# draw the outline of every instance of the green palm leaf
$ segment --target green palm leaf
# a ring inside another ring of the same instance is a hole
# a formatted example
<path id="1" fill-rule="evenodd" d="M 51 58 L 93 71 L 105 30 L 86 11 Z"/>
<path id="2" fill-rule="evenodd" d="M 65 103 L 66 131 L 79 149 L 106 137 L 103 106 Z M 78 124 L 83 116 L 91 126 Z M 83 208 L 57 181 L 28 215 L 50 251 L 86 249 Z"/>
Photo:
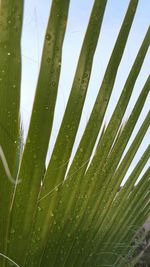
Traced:
<path id="1" fill-rule="evenodd" d="M 14 189 L 14 185 L 16 177 L 15 166 L 16 168 L 16 159 L 17 149 L 19 138 L 19 130 L 20 126 L 19 117 L 20 93 L 21 69 L 21 54 L 20 43 L 22 22 L 23 12 L 23 1 L 19 1 L 19 3 L 16 1 L 11 2 L 8 0 L 2 0 L 0 3 L 0 140 L 1 156 L 2 162 L 0 159 L 0 227 L 1 231 L 0 238 L 0 252 L 5 252 L 6 248 L 6 244 L 8 231 L 8 227 L 10 215 L 10 207 L 12 199 Z M 0 264 L 2 267 L 2 258 L 0 258 Z"/>
<path id="2" fill-rule="evenodd" d="M 20 92 L 21 70 L 21 55 L 20 44 L 22 28 L 23 8 L 23 1 L 0 0 L 0 6 L 0 147 L 0 181 L 1 185 L 0 194 L 0 227 L 1 231 L 0 240 L 0 266 L 41 267 L 114 266 L 118 267 L 127 266 L 135 266 L 144 252 L 132 259 L 136 247 L 132 248 L 132 241 L 136 233 L 150 215 L 149 199 L 150 177 L 150 168 L 146 168 L 150 153 L 150 144 L 146 149 L 129 176 L 129 169 L 150 125 L 150 111 L 145 116 L 139 130 L 136 126 L 148 96 L 150 85 L 150 77 L 148 77 L 135 104 L 126 121 L 124 121 L 124 116 L 134 91 L 136 81 L 140 72 L 150 44 L 150 29 L 148 29 L 123 88 L 119 99 L 108 123 L 103 122 L 106 116 L 117 75 L 138 6 L 138 0 L 131 0 L 126 13 L 104 75 L 95 103 L 73 159 L 72 155 L 89 85 L 95 52 L 99 38 L 104 15 L 108 0 L 95 0 L 93 6 L 79 58 L 69 98 L 52 154 L 47 167 L 45 167 L 47 154 L 52 130 L 60 76 L 63 44 L 67 25 L 70 0 L 53 0 L 45 36 L 40 68 L 36 91 L 27 138 L 23 144 L 23 132 L 20 120 Z M 133 133 L 136 128 L 136 135 L 131 139 Z"/>

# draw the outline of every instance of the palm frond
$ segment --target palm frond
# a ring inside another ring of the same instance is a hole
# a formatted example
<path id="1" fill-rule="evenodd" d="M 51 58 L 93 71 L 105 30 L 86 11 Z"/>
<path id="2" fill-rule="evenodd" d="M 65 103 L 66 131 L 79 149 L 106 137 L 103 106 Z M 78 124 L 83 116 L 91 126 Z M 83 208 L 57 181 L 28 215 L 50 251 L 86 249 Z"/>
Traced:
<path id="1" fill-rule="evenodd" d="M 0 95 L 1 104 L 0 111 L 0 155 L 1 159 L 0 168 L 1 175 L 0 180 L 1 185 L 0 194 L 1 201 L 0 212 L 0 226 L 1 230 L 0 243 L 0 266 L 7 267 L 12 264 L 23 267 L 33 266 L 38 267 L 113 266 L 117 267 L 128 266 L 135 266 L 144 252 L 134 257 L 137 245 L 133 247 L 132 243 L 136 233 L 143 225 L 150 214 L 149 198 L 150 176 L 150 168 L 146 166 L 150 156 L 150 145 L 148 144 L 145 150 L 131 172 L 129 170 L 137 152 L 143 141 L 150 124 L 150 111 L 146 114 L 141 125 L 138 130 L 137 124 L 148 97 L 150 86 L 150 77 L 148 77 L 128 117 L 124 117 L 134 92 L 136 82 L 146 57 L 150 42 L 150 27 L 148 29 L 122 90 L 111 117 L 108 123 L 104 122 L 106 117 L 118 72 L 124 53 L 138 5 L 139 0 L 131 0 L 123 21 L 94 104 L 85 129 L 81 137 L 72 160 L 72 152 L 75 145 L 91 77 L 93 62 L 107 5 L 107 0 L 95 0 L 93 6 L 81 50 L 68 101 L 48 166 L 46 167 L 46 158 L 49 146 L 49 141 L 52 137 L 52 131 L 60 77 L 63 45 L 68 19 L 70 0 L 53 0 L 45 36 L 37 85 L 27 137 L 23 145 L 22 127 L 20 130 L 20 101 L 21 57 L 20 44 L 22 28 L 23 11 L 23 1 L 0 0 L 0 70 L 1 74 L 0 79 L 1 86 Z M 11 178 L 17 179 L 14 186 L 8 179 L 8 165 Z M 132 137 L 136 128 L 136 135 Z"/>
<path id="2" fill-rule="evenodd" d="M 0 3 L 0 146 L 6 160 L 10 172 L 9 176 L 15 180 L 15 174 L 16 158 L 18 142 L 19 130 L 19 117 L 20 95 L 21 71 L 21 52 L 20 43 L 22 23 L 23 13 L 23 0 L 19 1 L 16 7 L 16 1 L 11 2 L 8 0 L 2 0 Z M 8 234 L 8 227 L 10 215 L 10 207 L 13 193 L 14 189 L 14 183 L 11 183 L 7 176 L 5 169 L 1 160 L 0 161 L 0 227 L 1 231 L 0 238 L 0 252 L 5 252 L 6 250 Z M 2 258 L 0 258 L 0 264 L 2 267 Z"/>

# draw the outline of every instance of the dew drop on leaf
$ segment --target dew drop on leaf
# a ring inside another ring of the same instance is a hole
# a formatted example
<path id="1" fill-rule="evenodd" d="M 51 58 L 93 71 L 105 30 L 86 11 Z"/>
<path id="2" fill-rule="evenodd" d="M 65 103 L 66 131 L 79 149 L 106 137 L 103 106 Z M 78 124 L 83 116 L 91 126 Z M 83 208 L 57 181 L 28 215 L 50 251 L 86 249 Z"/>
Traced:
<path id="1" fill-rule="evenodd" d="M 42 210 L 40 206 L 38 206 L 38 211 L 41 211 Z"/>
<path id="2" fill-rule="evenodd" d="M 10 232 L 12 234 L 16 233 L 14 232 L 16 231 L 12 228 Z"/>
<path id="3" fill-rule="evenodd" d="M 49 58 L 47 58 L 47 62 L 50 63 L 51 59 Z"/>
<path id="4" fill-rule="evenodd" d="M 50 34 L 46 34 L 46 40 L 50 40 L 51 39 L 51 35 Z"/>
<path id="5" fill-rule="evenodd" d="M 56 82 L 54 80 L 52 83 L 52 86 L 55 86 L 56 84 Z"/>

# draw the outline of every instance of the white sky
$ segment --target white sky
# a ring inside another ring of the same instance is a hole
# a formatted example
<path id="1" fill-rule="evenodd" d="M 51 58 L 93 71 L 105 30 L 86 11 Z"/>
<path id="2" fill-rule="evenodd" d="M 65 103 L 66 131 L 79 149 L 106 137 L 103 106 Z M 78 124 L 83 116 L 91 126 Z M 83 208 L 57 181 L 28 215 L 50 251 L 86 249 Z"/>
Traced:
<path id="1" fill-rule="evenodd" d="M 27 132 L 32 105 L 35 92 L 37 77 L 40 63 L 40 59 L 44 35 L 51 4 L 51 0 L 25 0 L 25 6 L 24 23 L 22 39 L 22 56 L 23 60 L 22 81 L 22 91 L 21 106 L 25 132 Z M 59 90 L 54 127 L 53 126 L 52 139 L 50 144 L 51 150 L 60 124 L 71 86 L 76 65 L 90 13 L 94 0 L 71 0 L 71 4 L 69 13 L 69 17 L 67 31 L 63 48 L 63 58 L 61 76 L 59 86 Z M 86 123 L 91 109 L 97 94 L 101 82 L 115 41 L 129 2 L 129 0 L 108 0 L 100 37 L 95 56 L 93 69 L 86 101 L 82 118 L 81 125 L 77 138 L 76 145 L 79 141 L 79 139 Z M 105 120 L 108 121 L 117 100 L 119 96 L 136 55 L 147 30 L 149 23 L 150 0 L 140 0 L 139 4 L 127 45 L 119 70 L 108 112 L 107 112 Z M 125 116 L 126 118 L 131 110 L 149 74 L 150 66 L 150 51 L 149 51 L 144 62 L 141 72 L 136 83 L 135 89 Z M 149 142 L 150 130 L 149 130 L 132 164 L 131 170 Z M 149 109 L 150 103 L 150 95 L 146 103 L 141 116 L 137 124 L 137 130 Z M 134 137 L 136 130 L 133 135 Z"/>

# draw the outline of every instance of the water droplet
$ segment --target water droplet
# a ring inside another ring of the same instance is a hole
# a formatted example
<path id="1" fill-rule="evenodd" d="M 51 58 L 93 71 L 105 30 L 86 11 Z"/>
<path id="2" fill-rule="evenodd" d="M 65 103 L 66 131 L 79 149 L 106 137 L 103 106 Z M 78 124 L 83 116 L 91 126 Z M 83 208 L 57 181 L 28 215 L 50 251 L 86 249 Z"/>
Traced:
<path id="1" fill-rule="evenodd" d="M 59 51 L 59 47 L 57 45 L 55 48 L 55 51 Z"/>
<path id="2" fill-rule="evenodd" d="M 12 54 L 9 52 L 6 54 L 9 56 Z"/>
<path id="3" fill-rule="evenodd" d="M 49 72 L 52 74 L 56 71 L 53 69 Z"/>
<path id="4" fill-rule="evenodd" d="M 42 210 L 40 206 L 38 206 L 38 211 L 41 211 Z"/>
<path id="5" fill-rule="evenodd" d="M 85 73 L 84 77 L 86 78 L 90 75 L 88 73 Z"/>
<path id="6" fill-rule="evenodd" d="M 15 84 L 11 87 L 16 88 L 16 85 Z"/>
<path id="7" fill-rule="evenodd" d="M 21 16 L 22 17 L 19 13 L 17 16 L 18 20 L 21 20 Z"/>
<path id="8" fill-rule="evenodd" d="M 54 80 L 52 83 L 52 86 L 55 86 L 56 84 L 56 82 Z"/>
<path id="9" fill-rule="evenodd" d="M 46 34 L 46 40 L 50 40 L 51 39 L 51 35 L 50 34 Z"/>
<path id="10" fill-rule="evenodd" d="M 12 234 L 16 233 L 14 232 L 16 231 L 12 228 L 10 232 Z"/>
<path id="11" fill-rule="evenodd" d="M 47 58 L 47 62 L 50 63 L 51 59 L 49 58 Z"/>

